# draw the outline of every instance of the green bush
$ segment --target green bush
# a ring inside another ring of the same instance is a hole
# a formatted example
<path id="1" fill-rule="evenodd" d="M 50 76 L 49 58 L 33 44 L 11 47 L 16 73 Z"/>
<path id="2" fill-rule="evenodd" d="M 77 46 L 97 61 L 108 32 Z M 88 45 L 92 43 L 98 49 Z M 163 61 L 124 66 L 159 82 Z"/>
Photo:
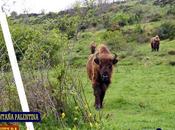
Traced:
<path id="1" fill-rule="evenodd" d="M 175 15 L 175 6 L 171 6 L 170 9 L 167 10 L 167 15 Z"/>
<path id="2" fill-rule="evenodd" d="M 39 62 L 45 62 L 49 60 L 51 62 L 49 62 L 51 66 L 55 65 L 61 62 L 59 56 L 60 58 L 60 54 L 59 51 L 63 49 L 64 45 L 67 44 L 68 40 L 67 35 L 63 34 L 57 29 L 53 29 L 49 31 L 42 28 L 43 27 L 37 26 L 31 26 L 20 24 L 11 24 L 10 26 L 10 30 L 12 35 L 12 39 L 14 44 L 15 51 L 17 59 L 21 66 L 22 65 L 28 65 L 33 63 L 32 67 L 37 68 Z M 8 63 L 9 63 L 8 57 L 5 46 L 4 40 L 1 31 L 0 40 L 0 47 L 2 48 L 1 53 L 3 54 L 1 57 L 0 67 Z"/>
<path id="3" fill-rule="evenodd" d="M 162 24 L 157 30 L 158 35 L 159 35 L 162 40 L 167 39 L 174 39 L 175 37 L 175 23 L 173 22 L 166 22 Z"/>
<path id="4" fill-rule="evenodd" d="M 128 14 L 121 12 L 120 12 L 116 14 L 113 18 L 112 22 L 114 23 L 118 23 L 119 26 L 124 26 L 128 24 L 129 18 L 130 18 Z"/>
<path id="5" fill-rule="evenodd" d="M 147 34 L 143 33 L 145 34 L 141 34 L 137 35 L 137 38 L 136 39 L 138 43 L 145 43 L 149 41 L 150 39 L 150 38 Z"/>
<path id="6" fill-rule="evenodd" d="M 134 25 L 136 26 L 134 32 L 140 34 L 144 33 L 144 29 L 140 24 L 136 24 L 138 25 Z"/>
<path id="7" fill-rule="evenodd" d="M 27 45 L 28 47 L 24 55 L 24 58 L 22 62 L 23 66 L 28 65 L 25 67 L 28 67 L 29 63 L 35 68 L 38 68 L 41 62 L 42 62 L 42 64 L 49 62 L 50 65 L 53 66 L 58 64 L 62 61 L 61 60 L 60 56 L 65 54 L 63 52 L 61 55 L 60 51 L 65 48 L 64 47 L 67 43 L 67 37 L 63 34 L 61 34 L 59 30 L 55 30 L 55 29 L 46 33 L 44 30 L 43 33 L 40 29 L 41 33 L 40 37 L 37 38 L 41 40 L 38 42 L 33 42 Z M 44 34 L 45 32 L 45 36 Z"/>
<path id="8" fill-rule="evenodd" d="M 110 31 L 108 31 L 104 33 L 102 37 L 103 40 L 108 44 L 111 49 L 116 51 L 121 50 L 126 50 L 127 48 L 127 44 L 125 39 L 121 33 L 120 31 L 116 31 L 112 32 Z"/>
<path id="9" fill-rule="evenodd" d="M 156 14 L 153 14 L 149 16 L 150 20 L 148 21 L 152 22 L 159 21 L 162 17 L 162 15 L 158 13 L 154 13 Z"/>
<path id="10" fill-rule="evenodd" d="M 128 24 L 134 24 L 138 23 L 140 18 L 139 17 L 137 14 L 132 15 L 134 14 L 130 15 L 129 19 L 128 20 Z"/>
<path id="11" fill-rule="evenodd" d="M 65 16 L 60 18 L 54 21 L 56 22 L 52 23 L 56 25 L 55 26 L 54 28 L 58 28 L 62 33 L 66 33 L 68 37 L 68 39 L 70 39 L 76 37 L 78 28 L 80 24 L 80 16 L 77 15 L 75 16 L 70 17 L 69 15 L 65 15 Z"/>
<path id="12" fill-rule="evenodd" d="M 22 25 L 24 24 L 12 24 L 8 27 L 10 27 L 10 31 L 11 31 L 12 38 L 14 45 L 16 56 L 18 61 L 19 61 L 23 60 L 24 56 L 25 53 L 28 48 L 28 45 L 34 43 L 39 43 L 41 36 L 41 32 L 36 29 L 32 29 L 34 28 L 27 26 Z M 5 64 L 9 62 L 7 56 L 8 58 L 6 51 L 5 51 L 1 53 L 5 54 L 4 55 L 1 60 L 5 60 L 4 61 L 0 61 L 3 62 Z M 0 43 L 0 47 L 1 47 L 5 46 L 4 39 L 1 34 L 0 41 L 1 41 Z"/>

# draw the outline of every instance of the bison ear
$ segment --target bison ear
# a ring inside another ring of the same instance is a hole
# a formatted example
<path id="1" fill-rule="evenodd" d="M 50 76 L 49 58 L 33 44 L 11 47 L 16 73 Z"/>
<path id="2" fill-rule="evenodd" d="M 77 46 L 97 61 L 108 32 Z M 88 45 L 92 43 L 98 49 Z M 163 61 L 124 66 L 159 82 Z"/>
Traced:
<path id="1" fill-rule="evenodd" d="M 99 65 L 99 59 L 96 57 L 94 60 L 95 63 Z"/>

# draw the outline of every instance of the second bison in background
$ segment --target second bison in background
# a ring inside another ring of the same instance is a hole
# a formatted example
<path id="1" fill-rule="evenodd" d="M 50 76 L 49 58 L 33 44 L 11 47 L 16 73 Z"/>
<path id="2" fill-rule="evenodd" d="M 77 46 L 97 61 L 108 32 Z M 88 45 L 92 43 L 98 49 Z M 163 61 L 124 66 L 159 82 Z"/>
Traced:
<path id="1" fill-rule="evenodd" d="M 158 35 L 154 36 L 156 37 L 151 38 L 151 45 L 152 51 L 159 51 L 160 39 Z"/>
<path id="2" fill-rule="evenodd" d="M 118 62 L 117 55 L 115 55 L 111 54 L 111 53 L 106 45 L 102 44 L 100 45 L 96 48 L 94 44 L 92 45 L 91 46 L 91 53 L 92 53 L 89 57 L 87 64 L 87 72 L 90 80 L 91 80 L 94 92 L 95 100 L 95 104 L 96 109 L 102 108 L 103 98 L 104 100 L 105 93 L 108 87 L 111 82 L 111 78 L 113 69 L 113 65 L 117 63 Z"/>

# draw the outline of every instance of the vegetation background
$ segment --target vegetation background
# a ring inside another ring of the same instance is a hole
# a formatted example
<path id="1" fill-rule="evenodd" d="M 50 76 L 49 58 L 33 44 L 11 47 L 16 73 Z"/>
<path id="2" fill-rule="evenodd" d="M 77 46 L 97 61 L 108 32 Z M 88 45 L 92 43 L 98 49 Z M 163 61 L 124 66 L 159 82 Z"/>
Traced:
<path id="1" fill-rule="evenodd" d="M 103 130 L 154 130 L 159 127 L 165 130 L 175 130 L 175 57 L 175 2 L 172 0 L 131 0 L 110 3 L 102 0 L 84 0 L 82 8 L 81 3 L 76 2 L 71 9 L 55 13 L 28 14 L 26 11 L 24 14 L 18 14 L 13 11 L 8 19 L 18 61 L 22 75 L 25 88 L 31 111 L 37 111 L 41 112 L 42 122 L 33 124 L 37 130 L 53 130 L 60 129 L 77 130 L 75 129 L 84 130 L 96 129 Z M 115 68 L 111 84 L 107 92 L 104 103 L 104 108 L 99 111 L 95 110 L 93 106 L 94 99 L 91 84 L 87 77 L 85 68 L 87 59 L 90 52 L 90 45 L 92 42 L 101 43 L 106 43 L 109 47 L 111 51 L 117 53 L 120 59 Z M 0 91 L 0 111 L 21 111 L 20 105 L 15 85 L 13 78 L 5 45 L 1 29 L 0 32 Z M 159 35 L 161 40 L 159 52 L 151 52 L 150 43 L 150 38 L 157 34 Z M 25 125 L 20 122 L 20 129 L 25 130 Z"/>

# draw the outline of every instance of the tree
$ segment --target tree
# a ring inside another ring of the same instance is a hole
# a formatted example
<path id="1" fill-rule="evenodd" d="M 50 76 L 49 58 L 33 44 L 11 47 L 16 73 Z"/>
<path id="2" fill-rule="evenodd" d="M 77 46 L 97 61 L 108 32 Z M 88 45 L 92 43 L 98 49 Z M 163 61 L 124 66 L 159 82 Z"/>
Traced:
<path id="1" fill-rule="evenodd" d="M 18 15 L 16 11 L 12 11 L 10 15 L 11 15 L 11 17 L 15 19 L 17 15 Z"/>
<path id="2" fill-rule="evenodd" d="M 169 4 L 170 5 L 174 5 L 175 7 L 175 1 L 173 0 L 155 0 L 154 3 L 155 5 L 159 4 L 157 5 L 165 5 Z"/>
<path id="3" fill-rule="evenodd" d="M 95 3 L 96 0 L 84 0 L 84 5 L 88 7 L 89 8 L 90 8 L 94 7 Z"/>
<path id="4" fill-rule="evenodd" d="M 44 9 L 42 9 L 41 12 L 42 16 L 43 15 L 47 14 L 45 12 L 47 11 Z"/>

